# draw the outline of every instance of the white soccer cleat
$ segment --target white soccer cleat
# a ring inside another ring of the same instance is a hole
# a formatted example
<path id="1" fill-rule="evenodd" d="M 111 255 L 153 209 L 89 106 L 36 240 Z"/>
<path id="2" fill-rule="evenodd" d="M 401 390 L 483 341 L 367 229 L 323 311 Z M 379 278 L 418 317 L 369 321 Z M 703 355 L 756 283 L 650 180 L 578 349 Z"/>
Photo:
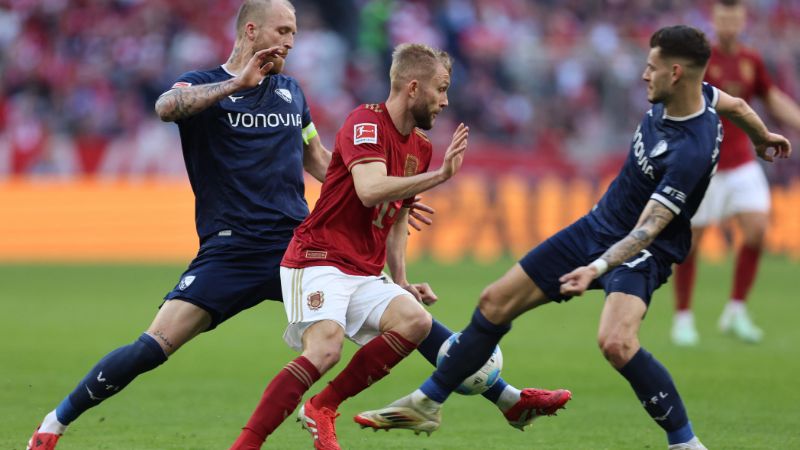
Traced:
<path id="1" fill-rule="evenodd" d="M 708 450 L 699 440 L 696 436 L 689 441 L 685 443 L 681 443 L 677 444 L 669 445 L 668 450 Z"/>
<path id="2" fill-rule="evenodd" d="M 678 346 L 696 346 L 699 342 L 699 336 L 694 323 L 693 317 L 691 313 L 678 313 L 674 316 L 673 325 L 671 331 L 671 339 L 673 343 Z"/>
<path id="3" fill-rule="evenodd" d="M 364 428 L 370 427 L 376 431 L 380 429 L 408 429 L 414 431 L 416 435 L 423 432 L 429 435 L 440 427 L 441 419 L 441 405 L 431 400 L 427 396 L 410 394 L 394 402 L 385 408 L 363 412 L 355 416 L 353 420 Z"/>
<path id="4" fill-rule="evenodd" d="M 719 322 L 720 331 L 724 333 L 729 333 L 735 336 L 744 342 L 753 343 L 759 343 L 763 338 L 763 331 L 755 325 L 746 310 L 747 309 L 743 309 L 733 310 L 726 309 L 721 316 Z"/>

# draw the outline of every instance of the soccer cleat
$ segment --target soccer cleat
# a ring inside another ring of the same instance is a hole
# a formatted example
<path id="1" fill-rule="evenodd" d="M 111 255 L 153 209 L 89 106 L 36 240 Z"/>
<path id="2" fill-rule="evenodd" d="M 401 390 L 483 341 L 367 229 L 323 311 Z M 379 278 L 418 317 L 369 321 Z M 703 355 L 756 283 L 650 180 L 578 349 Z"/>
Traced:
<path id="1" fill-rule="evenodd" d="M 33 435 L 30 439 L 25 450 L 51 450 L 55 449 L 57 443 L 62 434 L 39 432 L 39 428 L 38 426 Z"/>
<path id="2" fill-rule="evenodd" d="M 686 315 L 676 314 L 673 321 L 673 325 L 671 331 L 671 339 L 673 343 L 678 346 L 694 346 L 698 344 L 699 340 L 699 335 L 695 327 L 694 321 L 691 315 Z"/>
<path id="3" fill-rule="evenodd" d="M 314 448 L 318 450 L 342 450 L 338 444 L 335 429 L 335 419 L 340 415 L 327 407 L 317 408 L 312 405 L 311 400 L 308 400 L 299 410 L 297 420 L 301 422 L 302 427 L 310 433 L 314 440 Z"/>
<path id="4" fill-rule="evenodd" d="M 699 440 L 696 436 L 686 443 L 682 443 L 669 445 L 668 450 L 708 450 Z"/>
<path id="5" fill-rule="evenodd" d="M 749 315 L 745 309 L 741 309 L 737 311 L 725 310 L 719 320 L 719 328 L 724 333 L 729 333 L 735 336 L 744 342 L 753 343 L 757 343 L 761 341 L 763 337 L 763 331 L 753 323 Z"/>
<path id="6" fill-rule="evenodd" d="M 354 421 L 364 428 L 370 427 L 376 431 L 380 429 L 408 429 L 414 431 L 417 435 L 424 432 L 428 435 L 439 428 L 441 420 L 440 406 L 426 397 L 418 400 L 412 399 L 412 395 L 408 395 L 394 402 L 384 409 L 362 412 L 354 417 Z"/>
<path id="7" fill-rule="evenodd" d="M 526 388 L 521 391 L 520 400 L 503 414 L 510 425 L 522 431 L 538 417 L 548 415 L 555 415 L 558 409 L 565 408 L 565 404 L 570 400 L 572 395 L 570 391 L 562 389 L 552 391 L 540 389 Z"/>

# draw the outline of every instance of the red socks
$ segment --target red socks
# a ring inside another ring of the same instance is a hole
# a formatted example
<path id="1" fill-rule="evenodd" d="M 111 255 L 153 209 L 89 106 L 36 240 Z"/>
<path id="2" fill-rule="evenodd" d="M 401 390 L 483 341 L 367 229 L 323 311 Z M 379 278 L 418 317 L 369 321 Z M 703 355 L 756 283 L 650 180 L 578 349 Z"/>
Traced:
<path id="1" fill-rule="evenodd" d="M 415 349 L 417 345 L 407 340 L 398 333 L 389 331 L 373 339 L 356 352 L 345 369 L 330 382 L 326 388 L 311 400 L 313 405 L 319 408 L 326 407 L 335 411 L 344 400 L 359 393 L 388 374 L 391 369 Z"/>
<path id="2" fill-rule="evenodd" d="M 677 311 L 686 311 L 690 309 L 692 297 L 692 292 L 695 284 L 696 272 L 696 254 L 690 254 L 683 263 L 679 264 L 675 267 L 675 284 L 674 288 L 675 296 L 675 306 Z"/>
<path id="3" fill-rule="evenodd" d="M 295 409 L 301 400 L 303 395 L 321 376 L 315 366 L 306 357 L 300 356 L 286 365 L 271 381 L 264 392 L 260 401 L 231 450 L 255 450 L 260 449 L 267 436 L 273 432 Z"/>
<path id="4" fill-rule="evenodd" d="M 740 249 L 737 256 L 732 291 L 730 299 L 745 301 L 754 282 L 758 267 L 761 251 L 761 247 L 751 247 L 744 244 Z"/>

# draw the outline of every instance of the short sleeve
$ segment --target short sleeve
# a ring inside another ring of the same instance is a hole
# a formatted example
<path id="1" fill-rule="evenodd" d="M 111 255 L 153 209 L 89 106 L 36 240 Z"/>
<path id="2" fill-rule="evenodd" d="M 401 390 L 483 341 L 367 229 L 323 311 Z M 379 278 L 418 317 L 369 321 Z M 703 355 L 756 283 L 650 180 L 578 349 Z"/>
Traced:
<path id="1" fill-rule="evenodd" d="M 715 87 L 707 82 L 703 82 L 702 91 L 705 98 L 711 108 L 715 108 L 719 99 L 719 90 Z"/>
<path id="2" fill-rule="evenodd" d="M 754 53 L 753 57 L 753 61 L 755 65 L 755 71 L 754 94 L 762 98 L 766 96 L 773 84 L 762 58 Z"/>
<path id="3" fill-rule="evenodd" d="M 693 140 L 682 140 L 676 143 L 670 143 L 670 154 L 666 160 L 666 168 L 664 176 L 650 198 L 659 202 L 672 211 L 675 215 L 679 215 L 685 206 L 688 198 L 703 178 L 709 176 L 712 159 L 695 148 L 679 148 L 683 146 L 696 146 L 701 145 Z"/>
<path id="4" fill-rule="evenodd" d="M 297 92 L 302 102 L 301 123 L 302 121 L 302 136 L 304 144 L 308 145 L 311 140 L 318 135 L 318 133 L 312 119 L 309 105 L 304 93 L 299 85 L 300 84 L 295 84 Z"/>
<path id="5" fill-rule="evenodd" d="M 195 71 L 191 71 L 183 74 L 178 77 L 168 90 L 184 87 L 187 87 L 195 85 L 206 84 L 209 80 L 205 77 L 199 72 Z"/>
<path id="6" fill-rule="evenodd" d="M 339 149 L 343 161 L 349 172 L 357 164 L 373 162 L 381 162 L 386 163 L 384 148 L 386 135 L 380 123 L 378 114 L 372 110 L 360 109 L 351 114 L 345 122 L 340 132 Z"/>

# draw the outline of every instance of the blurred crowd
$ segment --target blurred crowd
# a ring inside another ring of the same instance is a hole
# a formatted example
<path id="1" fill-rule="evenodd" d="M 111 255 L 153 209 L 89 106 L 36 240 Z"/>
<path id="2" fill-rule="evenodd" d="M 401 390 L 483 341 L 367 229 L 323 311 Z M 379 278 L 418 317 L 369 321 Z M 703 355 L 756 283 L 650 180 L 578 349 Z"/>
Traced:
<path id="1" fill-rule="evenodd" d="M 449 111 L 440 116 L 432 136 L 436 143 L 445 143 L 458 120 L 472 128 L 471 145 L 480 167 L 504 171 L 509 164 L 526 170 L 589 174 L 618 163 L 647 104 L 641 76 L 650 34 L 660 26 L 681 23 L 697 26 L 713 36 L 709 23 L 710 1 L 672 0 L 419 0 L 295 0 L 299 31 L 287 64 L 287 73 L 299 79 L 311 104 L 314 121 L 328 147 L 345 116 L 358 103 L 383 101 L 388 93 L 388 67 L 392 48 L 400 42 L 419 41 L 448 50 L 455 59 Z M 18 174 L 72 177 L 87 174 L 127 177 L 184 174 L 176 126 L 160 122 L 152 110 L 156 98 L 184 71 L 213 67 L 226 61 L 235 36 L 234 19 L 240 0 L 6 0 L 0 3 L 0 178 Z M 797 100 L 800 94 L 800 1 L 750 0 L 746 43 L 760 50 L 776 83 Z M 775 180 L 800 174 L 796 156 L 793 163 L 769 172 Z"/>

